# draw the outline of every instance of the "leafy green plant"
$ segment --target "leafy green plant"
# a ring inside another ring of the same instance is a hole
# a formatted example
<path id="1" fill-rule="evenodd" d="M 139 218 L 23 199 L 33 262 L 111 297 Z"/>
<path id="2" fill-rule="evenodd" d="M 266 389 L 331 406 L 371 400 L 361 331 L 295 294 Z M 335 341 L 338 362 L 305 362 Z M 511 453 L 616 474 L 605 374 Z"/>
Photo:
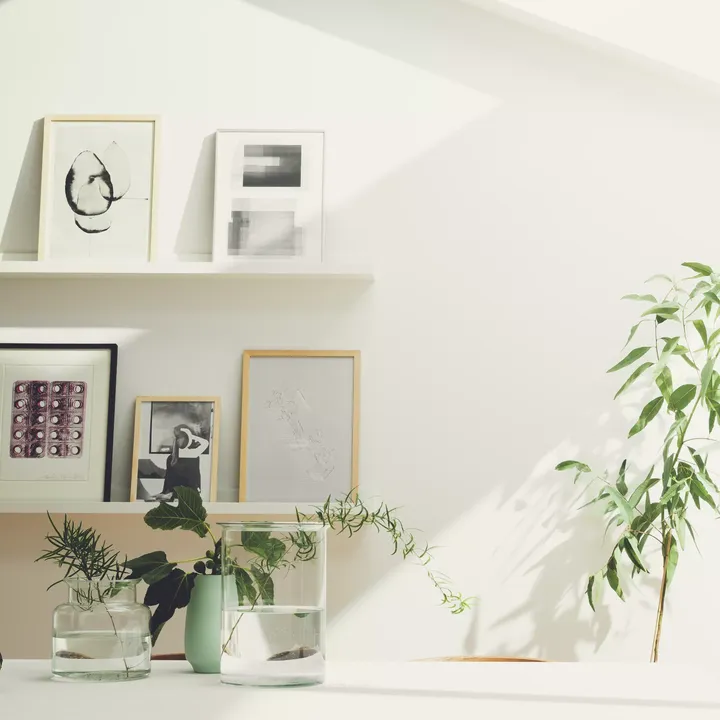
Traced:
<path id="1" fill-rule="evenodd" d="M 197 491 L 179 486 L 175 490 L 177 503 L 162 502 L 145 514 L 145 523 L 152 528 L 162 530 L 185 529 L 208 541 L 210 547 L 203 556 L 171 562 L 163 551 L 155 551 L 127 561 L 125 565 L 131 572 L 130 578 L 142 578 L 148 585 L 144 604 L 155 608 L 152 616 L 151 631 L 154 645 L 166 621 L 170 620 L 176 611 L 188 604 L 198 574 L 222 574 L 221 542 L 213 533 L 207 518 L 207 512 Z M 469 599 L 454 591 L 445 576 L 432 570 L 432 548 L 417 541 L 415 535 L 401 524 L 395 510 L 382 503 L 372 511 L 361 500 L 348 497 L 336 502 L 327 501 L 324 505 L 316 508 L 314 514 L 297 514 L 297 520 L 316 520 L 338 533 L 352 536 L 367 526 L 390 535 L 393 555 L 400 553 L 404 559 L 412 558 L 425 567 L 429 578 L 441 595 L 441 603 L 457 614 L 469 608 Z M 315 555 L 316 548 L 310 534 L 302 531 L 288 532 L 284 540 L 263 531 L 246 531 L 241 534 L 241 543 L 249 558 L 245 566 L 226 558 L 226 567 L 234 574 L 240 602 L 274 604 L 274 573 L 298 562 L 310 561 Z M 181 565 L 192 566 L 192 571 L 182 570 Z"/>
<path id="2" fill-rule="evenodd" d="M 120 561 L 120 553 L 110 544 L 103 540 L 93 528 L 83 526 L 82 522 L 76 523 L 65 515 L 61 530 L 57 526 L 48 512 L 46 513 L 54 533 L 48 533 L 45 539 L 52 546 L 35 561 L 50 561 L 66 570 L 62 578 L 49 586 L 47 590 L 64 581 L 79 578 L 90 583 L 87 590 L 78 589 L 77 593 L 78 599 L 87 604 L 105 599 L 102 594 L 93 596 L 93 589 L 99 593 L 99 582 L 106 580 L 120 580 L 126 576 L 125 559 Z M 102 592 L 111 592 L 113 588 L 106 588 Z"/>
<path id="3" fill-rule="evenodd" d="M 600 570 L 589 577 L 586 593 L 591 607 L 595 610 L 595 592 L 603 581 L 624 601 L 629 578 L 652 572 L 651 545 L 659 552 L 661 563 L 655 570 L 660 582 L 650 661 L 657 662 L 667 594 L 688 535 L 697 547 L 691 514 L 704 508 L 716 514 L 720 493 L 710 473 L 706 448 L 719 439 L 713 434 L 720 422 L 720 374 L 716 369 L 720 355 L 720 275 L 703 263 L 687 262 L 682 265 L 696 274 L 677 281 L 663 274 L 650 279 L 664 284 L 663 296 L 649 294 L 629 295 L 625 299 L 648 304 L 630 331 L 625 348 L 642 332 L 647 338 L 643 344 L 632 348 L 608 373 L 633 369 L 617 391 L 615 398 L 640 387 L 651 396 L 627 434 L 631 438 L 658 424 L 663 417 L 667 418 L 661 443 L 651 468 L 641 468 L 624 459 L 613 482 L 607 471 L 590 482 L 597 492 L 589 504 L 599 504 L 608 518 L 606 533 L 614 527 L 615 543 L 609 558 Z M 587 464 L 577 460 L 565 460 L 555 469 L 575 471 L 575 481 L 592 470 Z"/>

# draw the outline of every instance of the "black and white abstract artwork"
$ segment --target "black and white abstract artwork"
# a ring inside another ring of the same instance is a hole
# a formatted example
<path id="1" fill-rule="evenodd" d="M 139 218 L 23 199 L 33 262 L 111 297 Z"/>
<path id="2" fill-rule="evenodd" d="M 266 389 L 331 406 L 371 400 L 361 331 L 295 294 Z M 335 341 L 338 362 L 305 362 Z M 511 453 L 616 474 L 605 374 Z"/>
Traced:
<path id="1" fill-rule="evenodd" d="M 112 259 L 149 260 L 152 243 L 152 221 L 154 193 L 155 122 L 151 120 L 99 121 L 78 119 L 66 120 L 48 118 L 45 137 L 40 245 L 40 259 Z"/>
<path id="2" fill-rule="evenodd" d="M 213 252 L 215 259 L 257 259 L 268 258 L 302 260 L 320 262 L 322 257 L 323 205 L 323 132 L 300 133 L 219 131 L 217 135 L 216 162 L 215 221 Z"/>

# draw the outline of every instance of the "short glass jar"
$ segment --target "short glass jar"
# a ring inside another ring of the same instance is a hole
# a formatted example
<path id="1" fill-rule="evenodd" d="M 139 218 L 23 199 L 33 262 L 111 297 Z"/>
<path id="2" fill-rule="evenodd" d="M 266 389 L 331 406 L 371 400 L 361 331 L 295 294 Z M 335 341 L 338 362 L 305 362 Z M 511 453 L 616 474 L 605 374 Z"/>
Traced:
<path id="1" fill-rule="evenodd" d="M 74 578 L 65 581 L 69 588 L 69 601 L 58 606 L 53 613 L 53 636 L 52 675 L 57 678 L 79 681 L 124 681 L 145 678 L 150 674 L 151 645 L 149 608 L 137 601 L 136 590 L 139 580 L 89 580 Z"/>

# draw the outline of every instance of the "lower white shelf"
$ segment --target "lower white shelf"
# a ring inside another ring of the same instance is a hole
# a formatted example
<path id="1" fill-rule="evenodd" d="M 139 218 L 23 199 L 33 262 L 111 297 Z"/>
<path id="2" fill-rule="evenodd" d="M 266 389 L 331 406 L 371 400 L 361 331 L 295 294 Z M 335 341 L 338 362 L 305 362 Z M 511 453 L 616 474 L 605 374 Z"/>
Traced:
<path id="1" fill-rule="evenodd" d="M 44 513 L 73 515 L 86 514 L 98 514 L 121 515 L 130 514 L 145 515 L 156 503 L 130 502 L 55 501 L 41 502 L 0 501 L 0 514 L 46 514 Z M 313 506 L 306 504 L 251 502 L 253 503 L 227 502 L 214 502 L 204 504 L 209 515 L 279 516 L 295 517 L 297 509 L 308 514 L 313 512 Z"/>

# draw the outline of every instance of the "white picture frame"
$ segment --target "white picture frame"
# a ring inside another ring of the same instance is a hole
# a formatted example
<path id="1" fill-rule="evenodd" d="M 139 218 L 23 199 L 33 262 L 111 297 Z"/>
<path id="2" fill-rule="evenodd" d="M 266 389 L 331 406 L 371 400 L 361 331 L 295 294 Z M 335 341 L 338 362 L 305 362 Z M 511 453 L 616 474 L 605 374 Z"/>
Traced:
<path id="1" fill-rule="evenodd" d="M 248 350 L 243 354 L 240 460 L 240 502 L 322 503 L 330 496 L 334 499 L 357 497 L 359 464 L 360 382 L 360 352 L 335 350 Z"/>
<path id="2" fill-rule="evenodd" d="M 215 192 L 214 206 L 213 260 L 225 262 L 248 262 L 287 261 L 316 264 L 321 263 L 323 258 L 324 211 L 323 204 L 324 160 L 324 133 L 320 131 L 262 131 L 218 130 L 216 134 Z"/>
<path id="3" fill-rule="evenodd" d="M 110 501 L 116 375 L 117 371 L 117 345 L 66 345 L 0 344 L 0 510 L 4 501 Z"/>
<path id="4" fill-rule="evenodd" d="M 130 501 L 146 502 L 163 499 L 170 501 L 173 487 L 178 485 L 197 488 L 204 502 L 216 501 L 219 450 L 220 398 L 212 396 L 141 396 L 136 399 L 135 422 L 132 464 Z M 162 496 L 167 490 L 168 496 Z"/>
<path id="5" fill-rule="evenodd" d="M 65 115 L 45 117 L 38 245 L 38 260 L 58 263 L 107 262 L 149 262 L 155 258 L 156 244 L 155 239 L 157 182 L 158 176 L 159 118 L 153 116 Z"/>

